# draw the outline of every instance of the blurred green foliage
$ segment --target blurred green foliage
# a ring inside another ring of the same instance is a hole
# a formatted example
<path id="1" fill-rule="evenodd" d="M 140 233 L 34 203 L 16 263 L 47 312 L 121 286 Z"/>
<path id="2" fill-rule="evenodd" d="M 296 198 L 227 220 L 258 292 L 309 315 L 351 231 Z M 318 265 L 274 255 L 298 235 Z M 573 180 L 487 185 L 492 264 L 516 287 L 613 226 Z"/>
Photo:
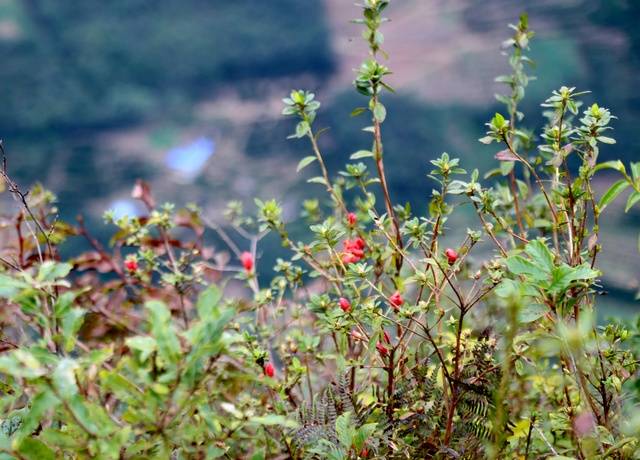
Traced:
<path id="1" fill-rule="evenodd" d="M 326 41 L 327 36 L 320 3 L 283 0 L 272 2 L 257 2 L 249 0 L 187 0 L 178 2 L 167 0 L 85 0 L 78 2 L 47 0 L 24 0 L 4 13 L 18 23 L 19 31 L 14 38 L 0 41 L 3 64 L 0 83 L 4 89 L 0 126 L 4 132 L 38 132 L 44 130 L 76 130 L 81 128 L 112 126 L 151 117 L 178 109 L 222 82 L 247 78 L 267 78 L 306 72 L 324 75 L 332 69 L 332 59 Z"/>

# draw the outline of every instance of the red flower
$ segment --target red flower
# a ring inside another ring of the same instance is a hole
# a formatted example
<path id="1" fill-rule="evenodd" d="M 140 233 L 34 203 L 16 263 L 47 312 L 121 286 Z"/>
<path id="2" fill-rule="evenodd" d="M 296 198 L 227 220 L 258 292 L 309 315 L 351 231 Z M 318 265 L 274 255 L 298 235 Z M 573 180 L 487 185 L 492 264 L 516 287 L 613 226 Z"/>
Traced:
<path id="1" fill-rule="evenodd" d="M 339 300 L 339 305 L 340 307 L 345 313 L 350 311 L 351 307 L 351 304 L 349 300 L 343 297 L 340 297 Z"/>
<path id="2" fill-rule="evenodd" d="M 367 459 L 369 455 L 369 452 L 367 448 L 365 447 L 364 446 L 360 452 L 359 457 Z"/>
<path id="3" fill-rule="evenodd" d="M 388 344 L 392 343 L 391 342 L 391 339 L 389 333 L 385 330 L 383 330 L 383 335 L 384 341 Z"/>
<path id="4" fill-rule="evenodd" d="M 351 212 L 350 211 L 347 215 L 347 219 L 348 225 L 353 227 L 357 222 L 357 216 L 355 213 Z"/>
<path id="5" fill-rule="evenodd" d="M 272 378 L 274 377 L 275 373 L 275 368 L 271 362 L 268 362 L 264 367 L 264 374 L 269 377 Z"/>
<path id="6" fill-rule="evenodd" d="M 396 291 L 395 293 L 390 296 L 389 301 L 392 307 L 396 310 L 401 306 L 404 304 L 404 300 L 402 296 L 399 291 Z"/>
<path id="7" fill-rule="evenodd" d="M 455 263 L 458 258 L 458 254 L 455 250 L 451 248 L 447 248 L 445 252 L 445 257 L 446 255 L 449 264 L 451 265 Z"/>
<path id="8" fill-rule="evenodd" d="M 358 237 L 353 240 L 348 239 L 343 242 L 344 247 L 344 251 L 342 255 L 342 259 L 343 263 L 348 264 L 357 262 L 361 260 L 364 256 L 364 250 L 366 246 L 365 242 L 362 238 Z"/>
<path id="9" fill-rule="evenodd" d="M 245 251 L 240 255 L 240 259 L 242 264 L 244 268 L 247 272 L 251 272 L 252 271 L 254 266 L 254 262 L 252 254 L 249 252 Z"/>
<path id="10" fill-rule="evenodd" d="M 130 272 L 136 272 L 138 269 L 138 263 L 136 259 L 132 257 L 125 259 L 124 265 L 126 269 Z"/>
<path id="11" fill-rule="evenodd" d="M 380 342 L 379 341 L 376 345 L 376 348 L 380 354 L 380 355 L 384 357 L 388 355 L 389 354 L 389 350 Z"/>

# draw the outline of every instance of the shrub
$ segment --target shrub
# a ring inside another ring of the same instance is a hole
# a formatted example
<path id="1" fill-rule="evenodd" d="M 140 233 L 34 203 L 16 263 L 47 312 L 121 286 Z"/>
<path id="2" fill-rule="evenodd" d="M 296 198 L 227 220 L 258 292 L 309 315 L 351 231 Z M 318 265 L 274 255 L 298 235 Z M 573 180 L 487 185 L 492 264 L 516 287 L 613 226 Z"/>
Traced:
<path id="1" fill-rule="evenodd" d="M 305 242 L 291 240 L 278 202 L 256 200 L 257 217 L 246 216 L 238 203 L 229 204 L 226 227 L 208 221 L 195 206 L 176 211 L 172 205 L 157 206 L 145 183 L 139 182 L 132 193 L 148 207 L 144 217 L 105 217 L 118 228 L 106 249 L 81 224 L 73 226 L 56 221 L 52 195 L 38 188 L 25 196 L 4 170 L 5 182 L 21 208 L 2 230 L 7 243 L 0 282 L 3 303 L 1 452 L 5 458 L 195 458 L 530 458 L 579 459 L 638 458 L 640 423 L 637 414 L 638 327 L 614 321 L 599 326 L 595 320 L 595 302 L 602 289 L 598 280 L 599 222 L 606 207 L 627 188 L 632 188 L 627 209 L 640 198 L 640 164 L 630 164 L 630 174 L 621 162 L 598 163 L 599 146 L 615 142 L 608 134 L 613 115 L 596 104 L 582 108 L 584 93 L 562 86 L 543 103 L 548 122 L 538 140 L 524 125 L 519 107 L 529 80 L 527 51 L 532 34 L 523 15 L 506 44 L 513 73 L 498 78 L 509 90 L 500 98 L 507 110 L 489 120 L 483 143 L 499 145 L 496 181 L 484 186 L 476 169 L 469 174 L 446 152 L 432 161 L 428 175 L 435 184 L 426 216 L 416 215 L 410 207 L 394 204 L 386 182 L 382 127 L 388 115 L 383 100 L 390 71 L 381 61 L 384 0 L 364 0 L 362 20 L 370 54 L 357 73 L 355 84 L 365 103 L 352 114 L 370 116 L 371 149 L 358 151 L 333 180 L 321 153 L 315 121 L 320 105 L 313 94 L 299 89 L 285 99 L 284 114 L 298 120 L 292 137 L 308 139 L 313 154 L 301 159 L 297 169 L 317 166 L 321 174 L 308 180 L 325 188 L 329 203 L 305 203 L 310 235 Z M 272 280 L 264 285 L 258 247 L 266 234 L 276 233 L 292 257 L 278 260 Z M 93 249 L 63 263 L 58 246 L 71 236 L 84 237 Z M 593 191 L 592 178 L 602 169 L 614 169 L 623 177 L 598 199 Z M 464 206 L 477 214 L 477 226 L 462 234 L 450 228 L 449 219 Z M 215 231 L 234 257 L 205 245 L 205 229 Z M 248 287 L 250 298 L 232 294 L 239 281 Z"/>

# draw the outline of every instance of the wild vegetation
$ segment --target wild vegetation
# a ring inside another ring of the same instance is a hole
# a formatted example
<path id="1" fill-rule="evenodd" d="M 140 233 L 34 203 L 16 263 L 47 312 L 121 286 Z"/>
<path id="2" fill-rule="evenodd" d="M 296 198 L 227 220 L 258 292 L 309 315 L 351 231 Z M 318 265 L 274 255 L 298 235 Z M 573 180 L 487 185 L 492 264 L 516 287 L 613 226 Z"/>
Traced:
<path id="1" fill-rule="evenodd" d="M 505 45 L 511 72 L 497 78 L 507 90 L 498 98 L 505 108 L 490 119 L 481 142 L 495 147 L 497 167 L 482 177 L 477 169 L 467 172 L 459 160 L 446 152 L 422 167 L 433 188 L 426 216 L 394 201 L 384 167 L 403 159 L 386 155 L 382 127 L 393 114 L 384 104 L 390 88 L 381 31 L 388 0 L 364 0 L 359 20 L 369 51 L 353 82 L 361 102 L 351 115 L 364 119 L 371 148 L 354 152 L 342 171 L 329 170 L 318 141 L 323 132 L 316 119 L 321 107 L 312 92 L 295 89 L 284 101 L 283 115 L 296 120 L 293 137 L 307 140 L 312 154 L 299 160 L 298 168 L 319 171 L 309 182 L 326 190 L 326 200 L 305 202 L 308 233 L 300 242 L 293 239 L 276 200 L 256 200 L 256 216 L 248 215 L 237 201 L 229 204 L 226 225 L 211 221 L 195 206 L 158 205 L 146 183 L 139 181 L 132 191 L 148 210 L 143 217 L 104 217 L 116 229 L 108 247 L 99 243 L 79 219 L 76 225 L 58 221 L 54 195 L 37 187 L 27 194 L 10 178 L 6 158 L 2 172 L 8 193 L 16 199 L 17 213 L 4 219 L 0 295 L 2 301 L 0 457 L 21 459 L 90 458 L 112 459 L 305 458 L 627 459 L 640 458 L 640 419 L 637 414 L 640 323 L 595 322 L 602 272 L 598 269 L 600 225 L 610 204 L 628 190 L 627 209 L 640 202 L 640 163 L 599 162 L 600 149 L 615 142 L 610 132 L 615 116 L 598 104 L 582 105 L 587 93 L 566 86 L 554 91 L 542 104 L 547 123 L 540 134 L 527 129 L 521 106 L 530 77 L 529 45 L 533 35 L 523 14 Z M 267 284 L 259 255 L 261 244 L 269 233 L 278 237 L 291 256 L 278 261 Z M 467 208 L 476 215 L 475 223 L 458 242 L 451 237 L 450 218 Z M 92 249 L 63 261 L 59 246 L 68 238 L 84 238 Z M 591 182 L 604 169 L 621 176 L 602 196 L 596 196 Z M 224 252 L 207 247 L 205 232 L 214 231 L 227 246 Z M 239 283 L 250 295 L 234 295 Z"/>

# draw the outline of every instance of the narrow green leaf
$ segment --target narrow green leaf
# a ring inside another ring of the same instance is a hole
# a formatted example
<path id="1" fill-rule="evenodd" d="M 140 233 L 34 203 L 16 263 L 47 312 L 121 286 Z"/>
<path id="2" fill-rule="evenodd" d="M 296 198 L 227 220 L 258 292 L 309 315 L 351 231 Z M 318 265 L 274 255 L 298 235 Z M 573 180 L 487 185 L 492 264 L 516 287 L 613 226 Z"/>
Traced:
<path id="1" fill-rule="evenodd" d="M 324 185 L 327 185 L 326 182 L 323 177 L 319 176 L 317 176 L 307 180 L 308 183 L 316 183 Z"/>
<path id="2" fill-rule="evenodd" d="M 601 198 L 598 205 L 601 211 L 609 204 L 623 191 L 630 185 L 625 179 L 621 179 L 612 185 L 605 193 Z"/>
<path id="3" fill-rule="evenodd" d="M 594 173 L 600 170 L 607 169 L 613 169 L 622 173 L 626 172 L 625 171 L 625 167 L 623 163 L 619 160 L 614 160 L 616 161 L 609 161 L 597 164 L 594 168 Z"/>
<path id="4" fill-rule="evenodd" d="M 628 212 L 640 199 L 640 192 L 636 192 L 634 191 L 629 195 L 625 208 L 625 212 Z"/>
<path id="5" fill-rule="evenodd" d="M 364 158 L 373 157 L 373 152 L 366 150 L 359 150 L 351 155 L 349 159 L 354 160 Z"/>
<path id="6" fill-rule="evenodd" d="M 600 142 L 607 144 L 614 144 L 616 143 L 615 139 L 605 136 L 598 136 L 597 139 Z"/>
<path id="7" fill-rule="evenodd" d="M 86 310 L 79 308 L 73 308 L 64 315 L 61 322 L 62 328 L 63 344 L 65 351 L 69 352 L 72 351 L 76 343 L 77 338 L 77 334 L 84 321 L 84 317 L 86 313 Z"/>
<path id="8" fill-rule="evenodd" d="M 316 156 L 307 156 L 303 158 L 302 158 L 298 164 L 295 172 L 299 172 L 307 166 L 317 160 Z"/>

